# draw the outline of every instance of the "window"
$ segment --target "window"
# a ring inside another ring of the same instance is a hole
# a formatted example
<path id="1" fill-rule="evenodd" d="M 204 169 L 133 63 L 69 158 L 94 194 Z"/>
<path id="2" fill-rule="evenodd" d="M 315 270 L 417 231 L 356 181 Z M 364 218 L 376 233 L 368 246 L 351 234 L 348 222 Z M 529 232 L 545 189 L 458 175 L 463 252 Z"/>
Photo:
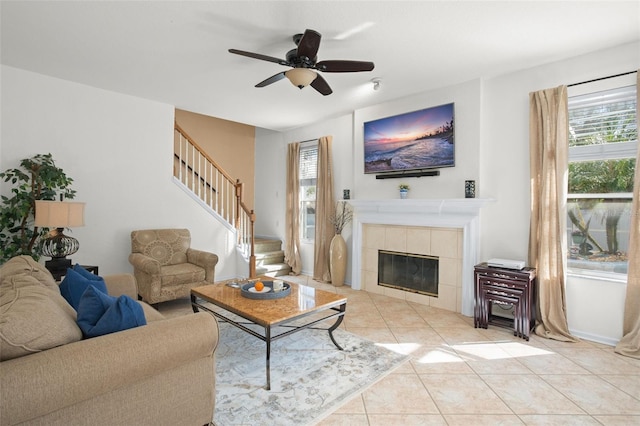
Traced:
<path id="1" fill-rule="evenodd" d="M 636 85 L 624 86 L 569 96 L 569 181 L 567 203 L 568 223 L 568 265 L 571 270 L 626 274 L 628 265 L 628 248 L 635 161 L 638 144 Z"/>
<path id="2" fill-rule="evenodd" d="M 300 186 L 299 190 L 301 235 L 301 240 L 314 240 L 315 232 L 316 185 L 317 179 L 317 169 L 318 147 L 317 141 L 309 143 L 303 143 L 300 149 L 299 168 L 299 182 Z"/>

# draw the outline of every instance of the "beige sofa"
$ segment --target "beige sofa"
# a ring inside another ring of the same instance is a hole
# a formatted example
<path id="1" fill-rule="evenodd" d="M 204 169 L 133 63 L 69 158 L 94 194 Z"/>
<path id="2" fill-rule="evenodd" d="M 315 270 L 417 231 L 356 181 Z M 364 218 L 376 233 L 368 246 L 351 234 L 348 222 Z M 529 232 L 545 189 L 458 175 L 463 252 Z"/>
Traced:
<path id="1" fill-rule="evenodd" d="M 215 396 L 215 373 L 214 354 L 218 341 L 218 324 L 210 314 L 199 313 L 168 319 L 141 301 L 147 325 L 83 340 L 82 334 L 73 330 L 75 312 L 60 295 L 58 287 L 50 273 L 27 255 L 8 260 L 0 269 L 0 359 L 0 425 L 204 425 L 210 423 L 213 416 Z M 104 276 L 110 296 L 125 294 L 135 299 L 137 295 L 135 279 L 131 274 Z"/>

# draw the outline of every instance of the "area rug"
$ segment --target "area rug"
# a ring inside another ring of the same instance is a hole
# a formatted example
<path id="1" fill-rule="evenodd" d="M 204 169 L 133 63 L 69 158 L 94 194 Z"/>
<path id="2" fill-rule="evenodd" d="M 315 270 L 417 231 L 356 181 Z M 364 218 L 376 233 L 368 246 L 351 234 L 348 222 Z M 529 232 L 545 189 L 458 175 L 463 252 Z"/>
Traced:
<path id="1" fill-rule="evenodd" d="M 271 391 L 266 391 L 265 352 L 265 343 L 253 336 L 225 323 L 220 323 L 220 340 L 216 355 L 216 402 L 213 422 L 217 426 L 246 425 L 313 425 L 330 414 L 350 399 L 385 376 L 408 360 L 409 356 L 396 353 L 351 333 L 339 329 L 334 332 L 335 340 L 345 349 L 341 352 L 333 345 L 326 330 L 305 330 L 273 342 L 271 354 Z"/>

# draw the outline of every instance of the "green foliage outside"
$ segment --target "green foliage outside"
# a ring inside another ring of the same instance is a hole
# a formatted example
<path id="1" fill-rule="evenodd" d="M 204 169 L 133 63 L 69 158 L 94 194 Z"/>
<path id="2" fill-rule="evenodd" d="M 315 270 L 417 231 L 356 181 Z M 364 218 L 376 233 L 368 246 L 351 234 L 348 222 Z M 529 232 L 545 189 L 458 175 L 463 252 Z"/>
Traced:
<path id="1" fill-rule="evenodd" d="M 42 249 L 39 241 L 49 230 L 34 226 L 36 200 L 57 200 L 61 198 L 74 199 L 76 191 L 70 188 L 73 181 L 62 169 L 56 166 L 51 154 L 40 154 L 33 157 L 21 160 L 20 166 L 0 173 L 0 179 L 12 185 L 11 194 L 7 196 L 1 195 L 0 218 L 0 264 L 17 255 L 30 255 L 38 260 L 42 254 Z"/>

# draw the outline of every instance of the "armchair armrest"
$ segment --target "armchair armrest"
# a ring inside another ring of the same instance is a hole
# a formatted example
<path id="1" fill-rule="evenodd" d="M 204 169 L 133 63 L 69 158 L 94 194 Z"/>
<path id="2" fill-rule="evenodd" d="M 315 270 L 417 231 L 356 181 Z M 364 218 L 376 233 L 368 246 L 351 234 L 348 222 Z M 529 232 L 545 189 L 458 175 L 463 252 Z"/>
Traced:
<path id="1" fill-rule="evenodd" d="M 205 269 L 205 280 L 212 283 L 214 280 L 215 267 L 218 262 L 219 258 L 216 254 L 204 251 L 189 248 L 187 251 L 187 260 L 188 262 L 199 266 Z"/>
<path id="2" fill-rule="evenodd" d="M 114 296 L 127 295 L 135 300 L 137 297 L 137 284 L 134 276 L 130 274 L 116 274 L 114 275 L 105 275 L 104 278 L 109 295 Z"/>
<path id="3" fill-rule="evenodd" d="M 129 256 L 129 262 L 136 268 L 142 271 L 151 275 L 156 275 L 160 273 L 161 269 L 160 262 L 150 257 L 144 255 L 140 253 L 131 253 Z"/>

